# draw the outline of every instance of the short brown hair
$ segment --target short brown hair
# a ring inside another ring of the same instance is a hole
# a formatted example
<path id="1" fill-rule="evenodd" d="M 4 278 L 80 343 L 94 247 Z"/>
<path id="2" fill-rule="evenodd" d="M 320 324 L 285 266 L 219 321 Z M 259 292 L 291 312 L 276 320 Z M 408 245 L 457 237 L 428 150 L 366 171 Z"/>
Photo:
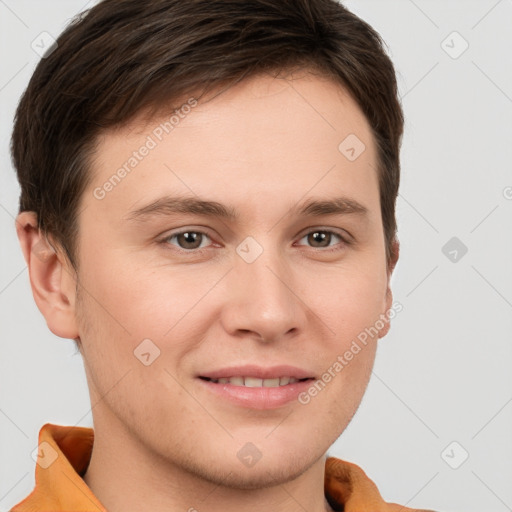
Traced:
<path id="1" fill-rule="evenodd" d="M 399 187 L 400 167 L 399 155 L 404 121 L 398 94 L 394 67 L 377 32 L 335 0 L 105 0 L 76 17 L 57 40 L 57 47 L 41 59 L 17 108 L 11 146 L 13 160 L 21 187 L 19 211 L 36 211 L 39 229 L 59 242 L 76 270 L 78 208 L 84 191 L 91 179 L 91 163 L 97 139 L 102 129 L 123 124 L 145 109 L 157 110 L 193 90 L 213 88 L 221 84 L 235 85 L 244 78 L 264 72 L 311 68 L 336 81 L 351 94 L 367 118 L 377 145 L 380 197 L 388 265 L 391 257 L 391 244 L 396 235 L 395 205 Z"/>

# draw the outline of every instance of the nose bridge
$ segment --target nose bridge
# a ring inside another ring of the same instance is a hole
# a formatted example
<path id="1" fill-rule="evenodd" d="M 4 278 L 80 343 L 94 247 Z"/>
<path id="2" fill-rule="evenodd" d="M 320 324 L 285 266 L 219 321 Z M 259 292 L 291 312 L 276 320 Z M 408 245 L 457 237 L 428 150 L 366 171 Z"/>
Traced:
<path id="1" fill-rule="evenodd" d="M 231 277 L 234 281 L 236 299 L 234 303 L 239 317 L 236 324 L 238 329 L 249 330 L 256 332 L 264 338 L 270 340 L 284 334 L 296 326 L 299 319 L 299 300 L 293 292 L 292 274 L 280 248 L 272 233 L 263 235 L 249 236 L 237 246 L 235 264 Z"/>
<path id="2" fill-rule="evenodd" d="M 258 288 L 267 289 L 271 295 L 280 294 L 288 295 L 289 291 L 287 282 L 292 278 L 290 273 L 288 264 L 280 247 L 272 234 L 267 233 L 264 235 L 260 234 L 256 235 L 257 239 L 252 236 L 247 236 L 236 248 L 237 257 L 235 265 L 235 272 L 239 278 L 243 280 L 247 283 L 259 293 Z"/>

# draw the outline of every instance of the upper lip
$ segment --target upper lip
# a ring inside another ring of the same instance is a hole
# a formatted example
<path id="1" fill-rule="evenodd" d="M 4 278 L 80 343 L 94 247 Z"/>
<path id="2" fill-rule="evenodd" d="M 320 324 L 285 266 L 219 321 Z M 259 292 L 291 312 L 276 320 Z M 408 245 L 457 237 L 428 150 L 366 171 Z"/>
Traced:
<path id="1" fill-rule="evenodd" d="M 212 379 L 227 378 L 238 376 L 250 377 L 266 379 L 276 378 L 286 376 L 298 379 L 310 378 L 314 378 L 313 373 L 307 370 L 288 365 L 280 365 L 268 367 L 253 365 L 242 365 L 223 368 L 217 370 L 213 370 L 202 373 L 198 376 Z"/>

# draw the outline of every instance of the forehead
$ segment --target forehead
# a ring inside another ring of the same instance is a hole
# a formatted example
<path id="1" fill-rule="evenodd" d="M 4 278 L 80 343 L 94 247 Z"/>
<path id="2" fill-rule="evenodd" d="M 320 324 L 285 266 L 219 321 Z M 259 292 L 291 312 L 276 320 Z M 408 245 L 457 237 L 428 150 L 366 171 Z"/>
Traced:
<path id="1" fill-rule="evenodd" d="M 104 213 L 126 213 L 165 192 L 191 195 L 195 194 L 215 200 L 229 196 L 243 204 L 258 203 L 260 209 L 267 208 L 276 200 L 295 202 L 310 191 L 317 196 L 333 191 L 333 187 L 338 187 L 338 195 L 366 187 L 375 196 L 377 162 L 374 143 L 369 124 L 357 104 L 339 84 L 320 76 L 303 73 L 298 77 L 277 78 L 266 75 L 255 76 L 221 92 L 217 91 L 197 102 L 194 95 L 184 96 L 174 109 L 163 111 L 149 121 L 140 116 L 125 125 L 104 132 L 100 138 L 92 171 L 93 178 L 85 199 Z M 104 199 L 94 200 L 94 191 L 99 188 L 105 192 Z"/>

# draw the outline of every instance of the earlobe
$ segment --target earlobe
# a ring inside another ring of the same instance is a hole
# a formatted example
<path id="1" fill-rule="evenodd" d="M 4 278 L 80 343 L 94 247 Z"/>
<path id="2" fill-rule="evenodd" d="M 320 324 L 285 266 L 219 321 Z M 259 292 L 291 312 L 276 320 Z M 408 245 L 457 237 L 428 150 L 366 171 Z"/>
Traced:
<path id="1" fill-rule="evenodd" d="M 16 219 L 16 229 L 21 248 L 28 268 L 30 283 L 33 295 L 38 308 L 43 315 L 50 330 L 59 337 L 73 339 L 79 336 L 75 316 L 75 299 L 76 279 L 74 273 L 63 254 L 58 254 L 38 228 L 37 215 L 33 212 L 21 212 Z"/>

